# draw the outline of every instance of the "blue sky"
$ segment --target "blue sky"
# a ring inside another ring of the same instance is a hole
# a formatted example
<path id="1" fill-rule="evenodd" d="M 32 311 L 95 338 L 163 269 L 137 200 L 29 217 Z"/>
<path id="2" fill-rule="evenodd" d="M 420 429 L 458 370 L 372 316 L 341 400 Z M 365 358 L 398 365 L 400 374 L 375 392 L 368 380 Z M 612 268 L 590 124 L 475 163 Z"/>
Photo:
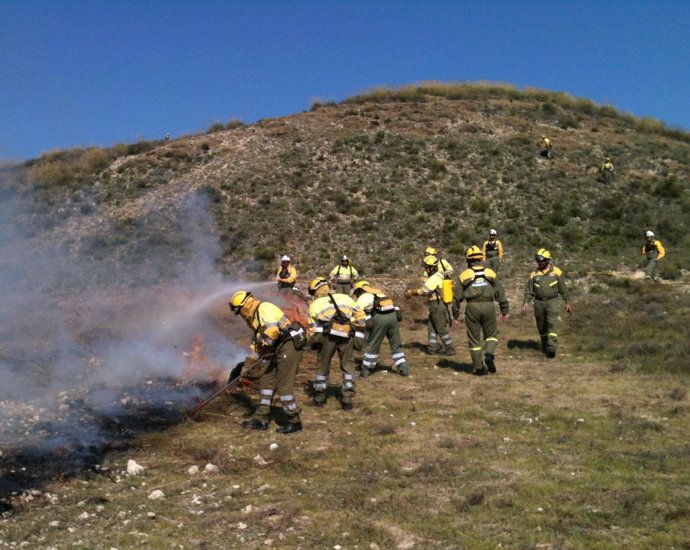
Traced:
<path id="1" fill-rule="evenodd" d="M 248 122 L 308 110 L 313 99 L 338 101 L 380 85 L 396 86 L 427 81 L 491 81 L 561 91 L 613 106 L 639 116 L 652 116 L 672 126 L 690 129 L 690 1 L 560 1 L 514 0 L 453 1 L 211 0 L 109 0 L 0 0 L 0 159 L 28 159 L 50 150 L 138 141 L 205 131 L 214 122 L 236 118 Z"/>

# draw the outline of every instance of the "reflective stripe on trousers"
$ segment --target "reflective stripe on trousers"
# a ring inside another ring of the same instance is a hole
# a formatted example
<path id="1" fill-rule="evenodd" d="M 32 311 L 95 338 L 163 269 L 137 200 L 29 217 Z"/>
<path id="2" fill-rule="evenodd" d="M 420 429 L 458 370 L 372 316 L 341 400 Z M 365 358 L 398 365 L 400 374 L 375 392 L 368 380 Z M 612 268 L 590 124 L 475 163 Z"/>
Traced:
<path id="1" fill-rule="evenodd" d="M 313 385 L 314 390 L 319 391 L 326 391 L 328 384 L 328 376 L 322 375 L 317 373 L 314 380 Z"/>
<path id="2" fill-rule="evenodd" d="M 261 396 L 260 403 L 260 405 L 264 405 L 271 406 L 274 391 L 269 389 L 263 389 L 259 391 Z"/>

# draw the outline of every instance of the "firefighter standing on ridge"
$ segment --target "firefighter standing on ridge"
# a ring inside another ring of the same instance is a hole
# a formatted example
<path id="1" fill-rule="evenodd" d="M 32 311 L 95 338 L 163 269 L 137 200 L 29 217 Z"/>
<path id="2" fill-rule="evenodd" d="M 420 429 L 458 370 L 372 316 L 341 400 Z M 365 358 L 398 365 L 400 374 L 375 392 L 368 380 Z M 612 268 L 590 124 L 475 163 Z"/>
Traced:
<path id="1" fill-rule="evenodd" d="M 504 252 L 503 246 L 500 240 L 497 239 L 497 233 L 495 229 L 490 229 L 489 232 L 488 240 L 483 243 L 483 252 L 484 258 L 487 263 L 488 267 L 492 269 L 497 274 L 503 260 Z"/>
<path id="2" fill-rule="evenodd" d="M 310 283 L 309 294 L 315 297 L 309 308 L 309 320 L 308 333 L 311 344 L 318 352 L 315 378 L 313 384 L 315 395 L 311 403 L 314 406 L 323 406 L 326 402 L 331 361 L 335 353 L 338 352 L 343 379 L 341 395 L 341 405 L 344 410 L 350 410 L 354 408 L 353 398 L 355 393 L 353 352 L 354 338 L 364 339 L 365 313 L 349 296 L 339 293 L 331 293 L 327 278 L 317 277 Z"/>
<path id="3" fill-rule="evenodd" d="M 291 258 L 285 254 L 281 259 L 281 264 L 276 275 L 276 282 L 279 290 L 290 290 L 294 288 L 297 278 L 297 271 L 291 264 Z"/>
<path id="4" fill-rule="evenodd" d="M 523 312 L 528 312 L 529 304 L 534 299 L 534 314 L 541 341 L 541 348 L 548 358 L 556 357 L 557 341 L 557 327 L 559 311 L 558 296 L 562 297 L 565 303 L 565 310 L 569 313 L 573 310 L 569 302 L 569 294 L 562 271 L 551 263 L 551 253 L 542 247 L 536 252 L 535 259 L 539 268 L 532 272 L 524 290 Z"/>
<path id="5" fill-rule="evenodd" d="M 330 273 L 330 278 L 331 282 L 334 286 L 335 293 L 341 293 L 349 296 L 351 293 L 353 284 L 358 280 L 359 275 L 356 269 L 350 263 L 348 256 L 344 255 L 341 259 L 339 264 Z"/>
<path id="6" fill-rule="evenodd" d="M 360 377 L 368 377 L 377 365 L 380 348 L 383 342 L 384 338 L 388 338 L 394 365 L 394 370 L 403 376 L 407 376 L 409 372 L 401 340 L 399 324 L 401 317 L 399 309 L 388 296 L 378 289 L 371 287 L 368 281 L 363 280 L 356 283 L 353 292 L 358 304 L 366 314 L 365 318 L 368 335 L 360 373 Z"/>
<path id="7" fill-rule="evenodd" d="M 250 346 L 250 353 L 244 362 L 243 371 L 247 373 L 257 361 L 265 359 L 268 363 L 260 378 L 260 402 L 252 418 L 243 423 L 243 428 L 264 430 L 268 428 L 270 412 L 274 394 L 277 390 L 288 422 L 275 431 L 285 434 L 301 431 L 300 411 L 295 400 L 294 389 L 295 378 L 303 353 L 303 349 L 306 342 L 306 335 L 302 327 L 292 325 L 281 309 L 271 303 L 258 300 L 249 292 L 243 290 L 233 293 L 229 306 L 236 315 L 240 315 L 254 332 L 253 340 Z"/>
<path id="8" fill-rule="evenodd" d="M 664 258 L 666 254 L 664 247 L 660 241 L 656 239 L 654 233 L 649 230 L 646 233 L 646 242 L 641 251 L 642 255 L 646 255 L 647 263 L 645 273 L 645 279 L 657 282 L 661 281 L 658 271 L 658 267 L 657 263 Z"/>
<path id="9" fill-rule="evenodd" d="M 483 261 L 484 255 L 478 246 L 472 246 L 466 250 L 467 267 L 459 276 L 459 285 L 453 305 L 453 316 L 457 321 L 460 311 L 460 304 L 464 299 L 467 303 L 465 310 L 465 321 L 470 353 L 474 368 L 474 375 L 483 375 L 496 372 L 495 359 L 495 350 L 498 344 L 498 331 L 494 301 L 498 302 L 500 307 L 502 320 L 508 319 L 509 304 L 502 286 L 495 272 L 490 268 L 485 266 Z M 482 361 L 482 330 L 485 343 L 484 363 Z"/>
<path id="10" fill-rule="evenodd" d="M 439 270 L 439 261 L 436 256 L 428 255 L 424 259 L 425 270 L 428 278 L 421 288 L 405 290 L 405 298 L 409 299 L 414 296 L 428 296 L 429 313 L 427 354 L 455 355 L 455 351 L 449 331 L 450 320 L 448 310 L 441 297 L 444 276 Z M 439 345 L 438 339 L 440 339 L 440 349 L 437 349 Z"/>

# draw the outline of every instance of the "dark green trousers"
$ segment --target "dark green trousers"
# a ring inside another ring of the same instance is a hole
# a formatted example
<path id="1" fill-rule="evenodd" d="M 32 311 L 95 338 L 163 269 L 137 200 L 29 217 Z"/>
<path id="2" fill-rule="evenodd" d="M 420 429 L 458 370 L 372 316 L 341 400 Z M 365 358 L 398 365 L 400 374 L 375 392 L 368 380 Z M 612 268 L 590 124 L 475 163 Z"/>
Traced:
<path id="1" fill-rule="evenodd" d="M 479 369 L 483 369 L 482 343 L 482 331 L 485 344 L 485 353 L 495 354 L 494 353 L 498 343 L 498 329 L 495 306 L 493 302 L 470 302 L 466 304 L 465 315 L 465 323 L 470 353 L 474 368 Z"/>
<path id="2" fill-rule="evenodd" d="M 446 305 L 439 301 L 429 301 L 428 334 L 428 345 L 429 351 L 435 351 L 439 344 L 439 339 L 442 346 L 446 348 L 453 348 L 453 343 L 449 331 L 449 315 Z"/>
<path id="3" fill-rule="evenodd" d="M 379 313 L 374 315 L 371 320 L 366 349 L 362 361 L 362 369 L 368 369 L 373 370 L 376 366 L 378 359 L 381 346 L 385 338 L 388 338 L 391 350 L 393 360 L 395 368 L 401 368 L 405 367 L 406 363 L 405 355 L 402 348 L 402 342 L 399 325 L 397 318 L 396 311 L 385 313 Z"/>
<path id="4" fill-rule="evenodd" d="M 322 343 L 318 352 L 315 378 L 313 383 L 313 387 L 316 393 L 315 399 L 318 401 L 325 401 L 330 371 L 331 362 L 333 357 L 337 353 L 340 360 L 340 368 L 343 378 L 341 397 L 342 402 L 351 402 L 355 393 L 354 375 L 355 371 L 353 356 L 353 338 L 346 339 L 330 335 L 323 335 Z"/>
<path id="5" fill-rule="evenodd" d="M 535 300 L 534 305 L 534 311 L 537 328 L 539 332 L 541 340 L 541 346 L 543 351 L 551 350 L 555 352 L 557 348 L 557 337 L 558 319 L 560 312 L 560 302 L 558 298 L 554 298 L 549 300 Z"/>
<path id="6" fill-rule="evenodd" d="M 297 372 L 304 352 L 296 350 L 294 343 L 291 339 L 277 347 L 274 357 L 262 374 L 260 380 L 260 402 L 253 417 L 265 421 L 269 420 L 270 410 L 274 395 L 277 390 L 284 411 L 290 423 L 300 422 L 300 411 L 295 400 L 294 387 Z"/>

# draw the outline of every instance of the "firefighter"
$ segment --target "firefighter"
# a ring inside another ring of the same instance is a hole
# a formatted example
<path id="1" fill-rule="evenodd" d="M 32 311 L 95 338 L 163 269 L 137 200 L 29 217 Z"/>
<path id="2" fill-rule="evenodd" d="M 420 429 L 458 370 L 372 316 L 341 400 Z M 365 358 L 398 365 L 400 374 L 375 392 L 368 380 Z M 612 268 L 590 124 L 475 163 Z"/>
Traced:
<path id="1" fill-rule="evenodd" d="M 541 341 L 541 348 L 548 358 L 554 358 L 556 354 L 557 342 L 557 328 L 559 309 L 557 299 L 560 295 L 565 303 L 565 311 L 570 313 L 572 308 L 569 302 L 569 294 L 563 272 L 551 263 L 551 252 L 541 247 L 535 255 L 538 269 L 532 272 L 524 290 L 523 312 L 528 312 L 529 304 L 534 299 L 534 314 Z"/>
<path id="2" fill-rule="evenodd" d="M 352 286 L 358 279 L 359 275 L 355 267 L 351 265 L 348 256 L 345 255 L 341 257 L 340 263 L 330 272 L 330 280 L 334 287 L 335 293 L 340 293 L 349 296 L 352 290 Z"/>
<path id="3" fill-rule="evenodd" d="M 438 258 L 439 266 L 439 270 L 443 276 L 447 279 L 452 279 L 453 273 L 453 267 L 447 259 L 443 258 L 439 258 L 438 251 L 433 247 L 427 247 L 425 251 L 425 256 L 423 257 L 432 256 Z M 422 264 L 424 267 L 424 262 L 422 259 Z"/>
<path id="4" fill-rule="evenodd" d="M 549 159 L 553 158 L 553 148 L 552 143 L 550 139 L 544 135 L 542 135 L 542 146 L 541 155 L 546 158 Z"/>
<path id="5" fill-rule="evenodd" d="M 276 283 L 279 290 L 291 290 L 294 288 L 297 278 L 297 271 L 295 267 L 291 265 L 291 258 L 284 254 L 281 259 L 281 263 L 276 275 Z"/>
<path id="6" fill-rule="evenodd" d="M 483 253 L 484 259 L 489 267 L 496 273 L 498 273 L 501 264 L 503 260 L 504 252 L 503 246 L 500 240 L 497 239 L 497 233 L 495 229 L 490 229 L 489 232 L 488 240 L 483 243 Z"/>
<path id="7" fill-rule="evenodd" d="M 453 307 L 453 316 L 457 321 L 460 311 L 460 305 L 463 300 L 467 302 L 465 310 L 465 321 L 469 348 L 475 375 L 483 375 L 496 372 L 495 359 L 495 350 L 498 344 L 498 331 L 494 301 L 498 302 L 502 320 L 508 319 L 509 304 L 502 285 L 495 271 L 484 265 L 484 255 L 478 246 L 472 246 L 465 252 L 468 268 L 460 273 L 458 290 L 455 296 Z M 482 361 L 482 331 L 485 343 L 484 363 Z"/>
<path id="8" fill-rule="evenodd" d="M 665 257 L 665 248 L 659 240 L 655 239 L 655 234 L 649 230 L 646 233 L 646 242 L 641 250 L 642 255 L 646 255 L 647 263 L 645 273 L 645 279 L 660 282 L 661 280 L 659 275 L 657 263 Z"/>
<path id="9" fill-rule="evenodd" d="M 409 372 L 401 341 L 399 322 L 401 318 L 400 310 L 394 303 L 392 299 L 387 296 L 380 290 L 370 286 L 369 281 L 363 280 L 355 283 L 353 292 L 358 304 L 365 313 L 366 328 L 368 333 L 367 342 L 360 372 L 360 377 L 368 377 L 376 367 L 379 355 L 380 348 L 385 337 L 389 342 L 395 371 L 403 376 L 407 376 Z"/>
<path id="10" fill-rule="evenodd" d="M 343 379 L 341 395 L 341 407 L 346 411 L 354 408 L 353 398 L 355 393 L 353 349 L 355 338 L 364 339 L 365 315 L 362 309 L 346 294 L 331 292 L 328 280 L 320 276 L 310 282 L 309 293 L 314 299 L 309 308 L 309 317 L 308 336 L 313 349 L 317 349 L 317 368 L 313 385 L 315 393 L 311 405 L 319 407 L 326 404 L 328 383 L 331 362 L 334 354 L 338 352 Z"/>
<path id="11" fill-rule="evenodd" d="M 287 434 L 303 430 L 299 411 L 295 398 L 294 387 L 296 374 L 303 355 L 303 349 L 306 342 L 306 334 L 301 326 L 296 326 L 290 322 L 281 309 L 271 303 L 258 300 L 249 292 L 242 290 L 233 294 L 229 306 L 236 315 L 240 315 L 254 332 L 249 354 L 244 362 L 243 372 L 247 372 L 258 360 L 265 359 L 268 363 L 260 378 L 260 402 L 252 418 L 243 423 L 243 427 L 249 429 L 264 430 L 268 428 L 270 412 L 274 394 L 277 390 L 288 423 L 275 430 L 280 433 Z"/>
<path id="12" fill-rule="evenodd" d="M 405 298 L 409 299 L 414 296 L 428 296 L 429 313 L 427 354 L 454 355 L 456 352 L 449 331 L 449 318 L 448 309 L 441 299 L 441 292 L 444 279 L 444 275 L 439 270 L 439 261 L 436 256 L 428 255 L 424 259 L 425 270 L 428 278 L 422 287 L 415 289 L 409 289 L 405 291 Z"/>
<path id="13" fill-rule="evenodd" d="M 613 178 L 614 170 L 614 166 L 609 156 L 606 156 L 605 160 L 600 169 L 600 171 L 603 181 L 609 183 Z"/>

